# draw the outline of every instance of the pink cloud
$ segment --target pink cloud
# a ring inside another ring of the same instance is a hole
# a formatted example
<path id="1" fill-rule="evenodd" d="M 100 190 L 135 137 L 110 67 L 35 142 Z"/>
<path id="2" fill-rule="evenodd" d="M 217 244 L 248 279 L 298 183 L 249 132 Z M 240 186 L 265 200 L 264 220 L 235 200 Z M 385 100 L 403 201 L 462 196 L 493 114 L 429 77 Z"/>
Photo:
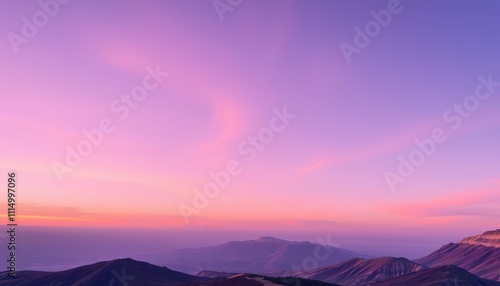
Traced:
<path id="1" fill-rule="evenodd" d="M 218 127 L 218 131 L 216 136 L 203 144 L 203 149 L 209 151 L 216 149 L 227 147 L 228 144 L 232 142 L 240 136 L 242 132 L 242 126 L 245 126 L 244 119 L 245 113 L 243 108 L 236 102 L 230 100 L 224 101 L 214 102 L 213 111 L 213 116 L 215 123 Z"/>
<path id="2" fill-rule="evenodd" d="M 302 168 L 298 171 L 298 174 L 302 176 L 305 175 L 316 172 L 323 169 L 327 168 L 332 165 L 333 159 L 329 156 L 327 156 L 317 161 Z"/>
<path id="3" fill-rule="evenodd" d="M 462 216 L 497 216 L 500 214 L 497 210 L 498 205 L 494 206 L 490 204 L 498 197 L 499 189 L 484 189 L 453 194 L 432 199 L 416 202 L 383 203 L 376 206 L 377 210 L 400 217 L 413 218 L 445 217 Z"/>
<path id="4" fill-rule="evenodd" d="M 92 226 L 99 227 L 103 226 L 110 227 L 177 227 L 185 225 L 182 217 L 162 214 L 158 213 L 152 214 L 147 214 L 143 213 L 137 214 L 130 213 L 94 212 L 90 212 L 74 207 L 65 207 L 25 203 L 23 206 L 23 212 L 17 216 L 18 221 L 25 225 L 63 226 Z"/>
<path id="5" fill-rule="evenodd" d="M 414 145 L 414 140 L 423 138 L 426 136 L 430 136 L 432 130 L 438 126 L 439 121 L 429 121 L 429 122 L 417 125 L 412 128 L 408 128 L 403 131 L 393 135 L 381 138 L 378 141 L 367 144 L 355 149 L 351 152 L 344 154 L 339 154 L 336 158 L 335 165 L 340 165 L 357 161 L 365 160 L 374 157 L 399 150 Z"/>
<path id="6" fill-rule="evenodd" d="M 500 178 L 491 178 L 493 179 L 488 179 L 487 181 L 488 183 L 496 185 L 500 185 Z"/>

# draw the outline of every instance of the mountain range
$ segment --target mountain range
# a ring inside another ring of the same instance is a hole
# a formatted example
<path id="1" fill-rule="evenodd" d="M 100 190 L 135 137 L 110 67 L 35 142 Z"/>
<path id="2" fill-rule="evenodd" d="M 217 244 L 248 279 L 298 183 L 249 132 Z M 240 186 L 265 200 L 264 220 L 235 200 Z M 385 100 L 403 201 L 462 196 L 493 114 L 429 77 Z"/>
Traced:
<path id="1" fill-rule="evenodd" d="M 205 281 L 209 279 L 203 277 L 195 276 L 171 270 L 165 267 L 161 267 L 127 258 L 110 261 L 106 261 L 57 272 L 23 271 L 16 272 L 16 278 L 12 278 L 8 277 L 6 272 L 2 272 L 0 276 L 0 285 L 17 286 L 43 286 L 47 285 L 56 286 L 109 286 L 113 285 L 144 286 L 146 285 L 151 286 L 176 285 Z"/>
<path id="2" fill-rule="evenodd" d="M 332 266 L 318 268 L 311 271 L 299 272 L 294 274 L 294 276 L 311 279 L 334 283 L 338 283 L 344 285 L 362 285 L 379 281 L 381 281 L 415 272 L 427 268 L 405 258 L 383 257 L 381 258 L 371 259 L 367 260 L 359 258 L 352 259 Z"/>
<path id="3" fill-rule="evenodd" d="M 486 232 L 479 235 L 468 237 L 457 243 L 450 243 L 443 246 L 441 248 L 425 257 L 415 260 L 416 262 L 429 267 L 448 265 L 455 265 L 464 269 L 476 275 L 493 280 L 500 281 L 500 229 Z"/>
<path id="4" fill-rule="evenodd" d="M 368 285 L 372 286 L 500 286 L 500 282 L 493 281 L 478 277 L 459 267 L 452 265 L 446 265 L 422 270 L 405 275 L 396 277 L 380 282 Z"/>
<path id="5" fill-rule="evenodd" d="M 218 246 L 193 249 L 184 249 L 172 252 L 176 256 L 165 260 L 187 267 L 192 262 L 192 269 L 198 269 L 209 266 L 194 275 L 180 272 L 164 266 L 158 266 L 128 258 L 96 263 L 58 272 L 19 271 L 15 279 L 8 277 L 7 272 L 0 272 L 0 286 L 70 286 L 159 286 L 163 285 L 196 286 L 267 286 L 279 285 L 300 286 L 387 286 L 392 285 L 427 286 L 500 286 L 499 269 L 500 229 L 463 239 L 459 242 L 446 244 L 436 251 L 422 258 L 412 261 L 402 257 L 352 258 L 355 253 L 347 250 L 305 242 L 291 242 L 265 236 L 257 240 L 229 242 Z M 312 261 L 312 259 L 320 260 L 310 265 L 329 263 L 313 269 L 300 268 L 291 270 L 296 265 L 303 265 L 305 261 Z M 317 255 L 319 250 L 324 250 L 323 255 Z M 338 254 L 335 260 L 332 254 Z"/>
<path id="6" fill-rule="evenodd" d="M 312 260 L 315 267 L 329 266 L 353 258 L 371 258 L 370 256 L 353 252 L 345 249 L 308 242 L 295 242 L 269 237 L 262 237 L 256 240 L 240 241 L 232 241 L 219 245 L 207 247 L 175 250 L 171 252 L 153 257 L 143 257 L 142 259 L 180 271 L 194 275 L 204 270 L 210 270 L 233 273 L 250 273 L 267 275 L 272 274 L 285 274 L 294 269 L 301 269 L 310 267 L 306 260 Z M 315 253 L 323 259 L 313 259 Z"/>

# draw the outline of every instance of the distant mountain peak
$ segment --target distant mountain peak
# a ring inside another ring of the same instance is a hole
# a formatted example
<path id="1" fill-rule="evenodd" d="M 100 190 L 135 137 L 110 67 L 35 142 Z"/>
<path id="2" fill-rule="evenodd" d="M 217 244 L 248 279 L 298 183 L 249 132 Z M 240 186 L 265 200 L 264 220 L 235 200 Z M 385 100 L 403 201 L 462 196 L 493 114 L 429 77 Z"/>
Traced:
<path id="1" fill-rule="evenodd" d="M 231 241 L 215 246 L 175 250 L 162 257 L 162 261 L 157 263 L 168 267 L 175 270 L 184 272 L 195 275 L 206 269 L 218 272 L 237 273 L 252 273 L 265 275 L 278 273 L 282 274 L 292 272 L 298 264 L 301 268 L 304 261 L 314 256 L 319 250 L 321 257 L 317 262 L 317 267 L 321 267 L 331 265 L 356 257 L 369 257 L 366 255 L 360 254 L 344 249 L 325 246 L 324 249 L 318 248 L 318 244 L 307 242 L 288 241 L 268 236 L 263 236 L 257 239 L 240 241 Z"/>
<path id="2" fill-rule="evenodd" d="M 132 259 L 133 258 L 119 258 L 117 259 L 116 259 L 108 261 L 108 263 L 118 264 L 119 263 L 127 264 L 142 263 L 147 263 L 145 262 L 144 262 Z"/>
<path id="3" fill-rule="evenodd" d="M 262 236 L 256 241 L 265 242 L 282 243 L 289 243 L 289 241 L 284 240 L 276 238 L 269 236 Z"/>
<path id="4" fill-rule="evenodd" d="M 474 236 L 468 237 L 460 241 L 460 243 L 463 243 L 475 245 L 480 245 L 490 247 L 500 248 L 500 229 L 496 229 L 498 230 L 487 231 L 482 234 Z"/>

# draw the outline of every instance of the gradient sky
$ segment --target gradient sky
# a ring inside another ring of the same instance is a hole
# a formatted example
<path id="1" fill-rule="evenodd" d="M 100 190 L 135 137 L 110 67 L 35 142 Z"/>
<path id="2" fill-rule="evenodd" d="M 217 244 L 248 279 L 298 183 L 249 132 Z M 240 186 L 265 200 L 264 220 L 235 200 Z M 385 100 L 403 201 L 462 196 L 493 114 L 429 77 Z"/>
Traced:
<path id="1" fill-rule="evenodd" d="M 500 1 L 401 1 L 402 12 L 392 15 L 391 22 L 347 64 L 339 45 L 344 42 L 354 45 L 355 27 L 363 27 L 374 18 L 369 11 L 387 9 L 387 1 L 291 1 L 245 0 L 220 20 L 211 1 L 70 1 L 15 53 L 7 34 L 21 34 L 23 16 L 30 19 L 41 9 L 37 1 L 8 1 L 0 3 L 0 34 L 4 35 L 0 45 L 0 130 L 1 170 L 17 170 L 19 179 L 19 223 L 24 225 L 63 226 L 148 227 L 162 229 L 233 229 L 245 231 L 267 229 L 358 233 L 361 228 L 390 234 L 400 232 L 471 234 L 498 227 L 500 215 L 500 87 L 455 131 L 442 119 L 443 113 L 475 92 L 479 75 L 500 81 L 500 39 L 498 35 Z M 397 171 L 400 155 L 407 157 L 416 147 L 413 140 L 429 138 L 435 128 L 443 128 L 449 138 L 403 183 L 398 184 L 394 192 L 388 187 L 383 173 Z M 223 170 L 229 160 L 239 161 L 242 172 L 186 225 L 178 205 L 192 203 L 194 187 L 200 189 L 211 180 L 209 173 Z M 85 138 L 81 131 L 96 128 L 103 118 L 110 118 L 117 128 L 60 182 L 52 169 L 53 162 L 65 162 L 66 146 L 74 147 Z M 123 121 L 110 109 L 113 102 L 142 82 L 147 66 L 170 73 Z M 240 144 L 269 125 L 274 110 L 285 108 L 296 117 L 250 162 L 236 150 Z"/>

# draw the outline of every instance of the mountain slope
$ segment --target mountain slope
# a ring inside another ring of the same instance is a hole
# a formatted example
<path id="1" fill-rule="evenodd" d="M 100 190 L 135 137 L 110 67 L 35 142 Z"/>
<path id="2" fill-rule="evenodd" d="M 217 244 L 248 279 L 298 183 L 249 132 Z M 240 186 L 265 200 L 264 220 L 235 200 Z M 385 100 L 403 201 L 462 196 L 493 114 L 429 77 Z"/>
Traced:
<path id="1" fill-rule="evenodd" d="M 425 257 L 415 260 L 416 262 L 429 267 L 452 264 L 463 268 L 472 273 L 481 277 L 493 280 L 500 281 L 500 243 L 499 245 L 500 230 L 486 232 L 480 235 L 469 237 L 464 239 L 458 243 L 450 243 L 441 247 L 441 248 Z"/>
<path id="2" fill-rule="evenodd" d="M 156 264 L 168 266 L 170 268 L 194 275 L 206 269 L 220 272 L 239 273 L 248 273 L 267 274 L 289 272 L 301 267 L 305 260 L 314 256 L 315 252 L 326 258 L 323 261 L 317 260 L 319 267 L 326 266 L 357 257 L 366 257 L 368 256 L 359 254 L 343 249 L 306 242 L 293 242 L 267 237 L 263 237 L 257 240 L 243 241 L 234 241 L 211 247 L 188 249 L 184 249 L 173 251 L 165 255 L 160 259 L 153 260 Z"/>
<path id="3" fill-rule="evenodd" d="M 136 261 L 131 259 L 120 259 L 111 261 L 100 262 L 90 265 L 83 266 L 64 271 L 56 272 L 44 272 L 22 271 L 17 273 L 15 280 L 5 276 L 5 271 L 0 278 L 0 286 L 42 286 L 46 285 L 57 286 L 88 286 L 103 286 L 127 284 L 129 286 L 144 286 L 142 285 L 154 286 L 177 285 L 181 283 L 190 283 L 207 280 L 207 278 L 193 276 L 143 262 Z"/>
<path id="4" fill-rule="evenodd" d="M 233 273 L 221 272 L 215 271 L 205 270 L 200 272 L 195 276 L 197 276 L 209 278 L 226 278 L 232 276 L 237 275 L 237 273 Z"/>
<path id="5" fill-rule="evenodd" d="M 270 277 L 251 274 L 238 274 L 227 277 L 219 277 L 210 279 L 202 277 L 197 277 L 171 270 L 165 267 L 159 267 L 151 264 L 130 259 L 120 259 L 111 261 L 101 262 L 58 272 L 20 271 L 15 279 L 7 277 L 7 272 L 0 273 L 0 286 L 117 286 L 121 285 L 134 286 L 224 286 L 270 286 L 277 285 L 300 286 L 340 286 L 334 284 L 293 277 Z M 207 272 L 204 274 L 209 274 L 214 272 Z"/>
<path id="6" fill-rule="evenodd" d="M 495 281 L 484 279 L 472 274 L 461 268 L 451 265 L 447 265 L 428 269 L 420 270 L 420 271 L 397 277 L 384 281 L 378 283 L 370 284 L 372 286 L 451 286 L 500 286 L 500 283 Z"/>
<path id="7" fill-rule="evenodd" d="M 314 270 L 296 274 L 300 277 L 345 285 L 360 285 L 380 281 L 418 271 L 423 269 L 426 267 L 410 261 L 405 258 L 382 257 L 374 259 L 366 260 L 357 258 L 337 264 L 332 266 L 319 268 Z"/>
<path id="8" fill-rule="evenodd" d="M 500 248 L 500 229 L 496 229 L 498 230 L 488 231 L 484 232 L 484 233 L 479 235 L 473 236 L 463 239 L 463 240 L 459 242 L 462 243 L 474 245 L 480 245 L 490 247 Z"/>
<path id="9" fill-rule="evenodd" d="M 200 282 L 187 285 L 183 286 L 276 286 L 280 285 L 289 286 L 340 286 L 340 285 L 306 279 L 299 278 L 293 277 L 268 277 L 259 275 L 251 274 L 238 274 L 225 278 L 220 278 L 204 282 Z"/>

